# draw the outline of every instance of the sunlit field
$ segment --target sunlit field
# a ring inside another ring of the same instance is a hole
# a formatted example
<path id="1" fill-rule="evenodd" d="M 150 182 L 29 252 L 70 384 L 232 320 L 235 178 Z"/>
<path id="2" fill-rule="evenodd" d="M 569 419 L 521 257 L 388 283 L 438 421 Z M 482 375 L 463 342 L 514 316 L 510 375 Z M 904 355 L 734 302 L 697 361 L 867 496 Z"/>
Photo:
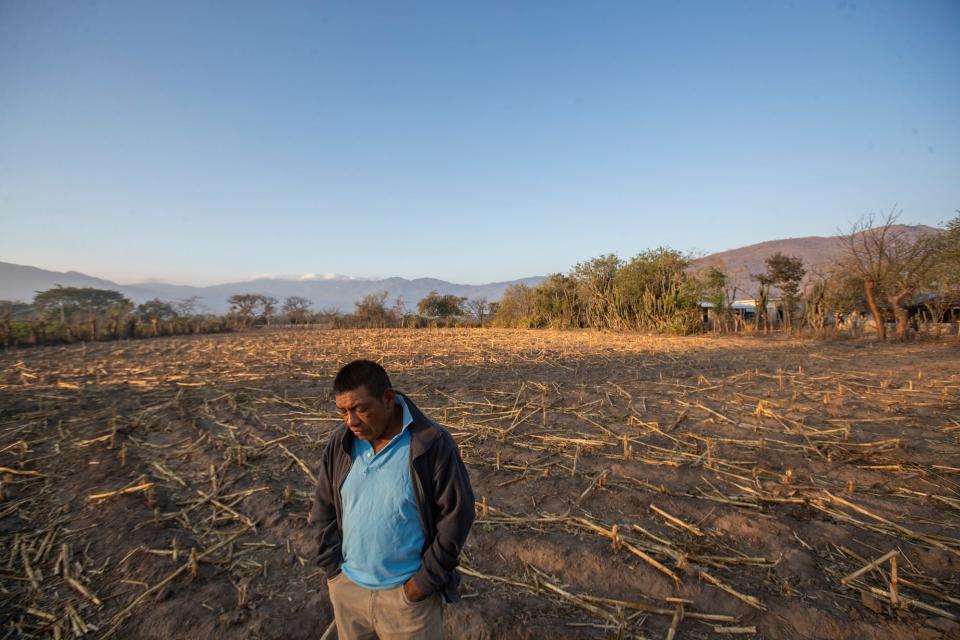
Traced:
<path id="1" fill-rule="evenodd" d="M 892 344 L 719 337 L 670 338 L 586 331 L 278 329 L 235 334 L 167 338 L 17 350 L 0 354 L 0 463 L 3 471 L 0 536 L 2 638 L 320 638 L 332 620 L 324 576 L 313 563 L 316 547 L 307 517 L 320 452 L 338 420 L 329 388 L 337 368 L 358 356 L 379 360 L 423 411 L 449 427 L 469 468 L 477 500 L 477 519 L 462 557 L 463 601 L 444 610 L 449 638 L 663 638 L 763 637 L 768 638 L 928 638 L 960 636 L 960 350 L 955 340 Z"/>

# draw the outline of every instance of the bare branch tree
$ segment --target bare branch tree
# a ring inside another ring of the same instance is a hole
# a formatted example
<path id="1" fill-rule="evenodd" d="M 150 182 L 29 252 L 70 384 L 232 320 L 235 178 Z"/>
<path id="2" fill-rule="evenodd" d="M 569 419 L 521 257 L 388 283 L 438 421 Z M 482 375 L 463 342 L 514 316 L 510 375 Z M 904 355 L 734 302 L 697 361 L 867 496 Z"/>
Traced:
<path id="1" fill-rule="evenodd" d="M 227 300 L 230 306 L 229 311 L 230 315 L 243 327 L 252 325 L 256 310 L 262 304 L 262 297 L 258 294 L 236 294 L 231 296 Z"/>
<path id="2" fill-rule="evenodd" d="M 902 304 L 924 284 L 930 273 L 936 257 L 931 236 L 922 233 L 912 237 L 903 226 L 896 225 L 900 213 L 893 209 L 879 220 L 872 214 L 862 217 L 855 223 L 846 237 L 849 265 L 862 281 L 867 304 L 874 318 L 878 339 L 886 340 L 886 328 L 878 300 L 882 299 L 886 301 L 896 322 L 896 332 L 899 339 L 906 339 L 908 334 L 909 314 Z"/>
<path id="3" fill-rule="evenodd" d="M 283 312 L 287 317 L 289 322 L 293 324 L 304 324 L 309 314 L 309 310 L 312 305 L 312 301 L 304 297 L 298 296 L 290 296 L 286 297 L 282 308 Z"/>
<path id="4" fill-rule="evenodd" d="M 391 311 L 398 320 L 401 328 L 405 327 L 408 313 L 405 301 L 404 301 L 402 296 L 398 295 L 395 299 Z"/>
<path id="5" fill-rule="evenodd" d="M 488 299 L 485 297 L 477 297 L 467 301 L 466 305 L 471 314 L 476 318 L 480 326 L 482 327 L 488 311 Z"/>

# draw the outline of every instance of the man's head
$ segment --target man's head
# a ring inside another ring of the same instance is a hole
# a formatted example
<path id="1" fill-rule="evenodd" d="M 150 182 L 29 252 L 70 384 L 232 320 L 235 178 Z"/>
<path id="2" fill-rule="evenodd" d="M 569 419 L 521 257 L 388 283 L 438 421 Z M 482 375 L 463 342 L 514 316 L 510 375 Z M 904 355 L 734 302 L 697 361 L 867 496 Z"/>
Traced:
<path id="1" fill-rule="evenodd" d="M 395 392 L 386 371 L 377 363 L 367 360 L 356 360 L 342 367 L 334 379 L 333 387 L 336 405 L 348 427 L 355 436 L 363 440 L 378 440 L 388 428 L 394 418 L 395 410 Z"/>

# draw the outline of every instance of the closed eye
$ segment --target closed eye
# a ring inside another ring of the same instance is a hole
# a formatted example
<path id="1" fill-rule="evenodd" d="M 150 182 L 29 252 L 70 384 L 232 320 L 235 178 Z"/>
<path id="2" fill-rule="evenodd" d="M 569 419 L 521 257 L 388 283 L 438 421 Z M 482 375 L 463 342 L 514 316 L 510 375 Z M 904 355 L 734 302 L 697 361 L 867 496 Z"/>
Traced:
<path id="1" fill-rule="evenodd" d="M 343 408 L 338 407 L 338 411 L 340 412 L 341 416 L 345 416 L 352 411 L 358 414 L 366 414 L 368 410 L 368 407 L 360 405 L 355 407 Z"/>

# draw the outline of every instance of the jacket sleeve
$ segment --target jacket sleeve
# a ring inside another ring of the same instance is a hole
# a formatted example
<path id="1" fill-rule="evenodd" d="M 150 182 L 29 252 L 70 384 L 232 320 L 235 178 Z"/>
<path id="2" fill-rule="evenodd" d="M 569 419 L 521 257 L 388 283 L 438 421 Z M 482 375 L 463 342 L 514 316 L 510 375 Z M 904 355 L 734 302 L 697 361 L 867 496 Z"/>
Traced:
<path id="1" fill-rule="evenodd" d="M 423 555 L 421 568 L 414 577 L 414 581 L 423 592 L 430 594 L 440 591 L 448 581 L 449 574 L 456 570 L 459 555 L 465 543 L 475 517 L 475 505 L 474 496 L 466 467 L 461 459 L 457 445 L 449 433 L 443 432 L 433 474 L 435 508 L 437 512 L 436 533 L 432 542 Z"/>
<path id="2" fill-rule="evenodd" d="M 313 503 L 310 511 L 309 522 L 316 527 L 317 555 L 317 563 L 326 573 L 328 577 L 338 572 L 342 563 L 341 545 L 342 539 L 341 532 L 337 522 L 334 491 L 339 490 L 336 486 L 333 444 L 335 439 L 330 438 L 322 456 L 320 466 L 317 472 L 317 483 Z"/>

